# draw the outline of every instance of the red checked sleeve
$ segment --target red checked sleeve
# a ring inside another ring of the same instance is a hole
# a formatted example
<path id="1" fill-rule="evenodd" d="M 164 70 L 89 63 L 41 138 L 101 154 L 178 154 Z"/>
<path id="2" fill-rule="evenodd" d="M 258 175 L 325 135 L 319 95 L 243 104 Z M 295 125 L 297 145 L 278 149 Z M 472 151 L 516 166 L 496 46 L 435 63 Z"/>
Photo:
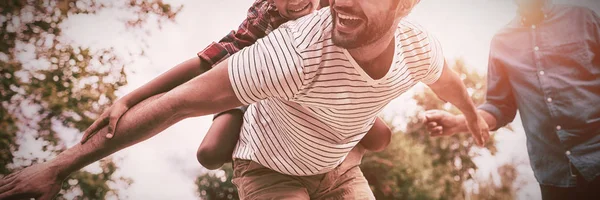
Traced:
<path id="1" fill-rule="evenodd" d="M 211 65 L 211 66 L 221 61 L 242 49 L 255 43 L 257 39 L 262 38 L 287 20 L 280 15 L 275 6 L 268 2 L 268 0 L 256 0 L 248 11 L 247 17 L 239 27 L 237 31 L 232 31 L 218 42 L 214 42 L 197 54 L 201 60 Z"/>

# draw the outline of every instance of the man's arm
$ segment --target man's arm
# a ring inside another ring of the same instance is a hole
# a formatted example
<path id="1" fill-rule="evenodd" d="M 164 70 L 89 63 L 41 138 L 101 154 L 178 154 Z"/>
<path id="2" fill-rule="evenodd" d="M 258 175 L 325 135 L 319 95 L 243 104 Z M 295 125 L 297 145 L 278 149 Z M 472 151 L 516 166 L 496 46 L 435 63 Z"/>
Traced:
<path id="1" fill-rule="evenodd" d="M 115 129 L 116 135 L 110 140 L 103 139 L 103 133 L 108 132 L 107 128 L 100 129 L 101 134 L 97 134 L 91 137 L 87 143 L 75 145 L 60 154 L 54 159 L 45 163 L 27 168 L 20 172 L 0 180 L 0 199 L 20 197 L 39 197 L 53 193 L 50 198 L 57 193 L 56 186 L 71 173 L 87 165 L 122 149 L 152 137 L 180 120 L 190 117 L 206 115 L 230 109 L 242 105 L 234 93 L 228 77 L 226 61 L 219 64 L 213 69 L 166 93 L 152 97 L 135 106 L 121 118 L 121 124 Z"/>
<path id="2" fill-rule="evenodd" d="M 429 84 L 429 86 L 438 96 L 441 99 L 449 102 L 456 106 L 464 115 L 467 122 L 467 127 L 473 134 L 477 143 L 481 146 L 486 142 L 489 136 L 487 124 L 477 113 L 476 108 L 459 76 L 450 69 L 444 61 L 442 73 L 438 80 L 433 83 Z"/>
<path id="3" fill-rule="evenodd" d="M 116 128 L 116 133 L 112 140 L 106 140 L 97 134 L 91 137 L 91 142 L 76 145 L 62 153 L 54 160 L 24 169 L 22 172 L 0 180 L 0 199 L 9 197 L 14 198 L 22 195 L 36 197 L 50 193 L 56 194 L 56 187 L 68 174 L 117 151 L 147 139 L 157 134 L 173 124 L 185 118 L 206 115 L 224 111 L 243 105 L 247 105 L 268 98 L 292 99 L 300 92 L 303 85 L 303 63 L 296 51 L 292 33 L 285 29 L 279 29 L 266 37 L 259 40 L 253 45 L 240 51 L 212 69 L 173 89 L 161 96 L 153 98 L 133 107 L 122 119 L 121 125 Z M 271 51 L 266 49 L 279 49 L 286 52 Z M 284 88 L 282 83 L 290 83 Z M 281 44 L 273 41 L 281 41 Z"/>
<path id="4" fill-rule="evenodd" d="M 492 48 L 490 52 L 487 79 L 487 83 L 486 102 L 478 108 L 478 112 L 488 125 L 491 130 L 496 130 L 511 122 L 514 118 L 517 112 L 517 108 L 512 89 L 505 67 L 498 59 L 494 52 L 499 50 L 494 47 L 492 42 Z M 430 110 L 425 113 L 426 122 L 428 130 L 435 136 L 443 136 L 452 135 L 456 133 L 468 131 L 467 120 L 464 115 L 453 115 L 445 111 L 437 110 Z"/>
<path id="5" fill-rule="evenodd" d="M 126 147 L 136 144 L 153 136 L 179 121 L 186 118 L 206 115 L 226 110 L 242 105 L 234 94 L 228 77 L 227 66 L 227 61 L 220 63 L 213 69 L 177 87 L 166 93 L 159 95 L 147 100 L 148 102 L 132 108 L 128 113 L 123 116 L 121 124 L 115 131 L 117 133 L 112 140 L 103 140 L 102 137 L 92 137 L 91 141 L 83 145 L 77 145 L 60 154 L 54 162 L 63 169 L 62 173 L 70 173 Z"/>

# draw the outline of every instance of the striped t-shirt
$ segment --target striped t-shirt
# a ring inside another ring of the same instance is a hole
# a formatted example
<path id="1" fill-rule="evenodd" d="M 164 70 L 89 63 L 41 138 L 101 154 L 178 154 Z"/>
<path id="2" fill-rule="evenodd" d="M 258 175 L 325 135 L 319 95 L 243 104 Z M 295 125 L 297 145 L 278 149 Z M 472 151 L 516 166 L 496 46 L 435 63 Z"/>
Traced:
<path id="1" fill-rule="evenodd" d="M 363 137 L 372 126 L 377 115 L 387 104 L 420 81 L 427 84 L 435 82 L 441 74 L 444 60 L 439 43 L 414 23 L 404 20 L 399 24 L 395 34 L 395 56 L 388 72 L 383 78 L 374 80 L 357 64 L 346 50 L 334 45 L 331 38 L 332 20 L 329 8 L 324 8 L 314 13 L 282 25 L 267 36 L 229 58 L 229 77 L 237 97 L 243 104 L 252 104 L 245 114 L 241 135 L 233 155 L 235 159 L 252 160 L 283 174 L 302 176 L 326 173 L 341 163 L 348 153 Z"/>

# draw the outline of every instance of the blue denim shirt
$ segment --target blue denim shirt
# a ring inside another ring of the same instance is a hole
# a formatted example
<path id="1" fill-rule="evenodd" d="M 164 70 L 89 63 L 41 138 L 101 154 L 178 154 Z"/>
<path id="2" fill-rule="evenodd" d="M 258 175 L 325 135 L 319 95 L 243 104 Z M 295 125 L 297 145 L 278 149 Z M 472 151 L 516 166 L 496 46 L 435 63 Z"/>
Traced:
<path id="1" fill-rule="evenodd" d="M 538 24 L 529 24 L 518 17 L 496 34 L 492 40 L 488 73 L 488 87 L 486 103 L 479 108 L 492 114 L 497 120 L 499 128 L 513 121 L 518 109 L 527 137 L 527 146 L 531 165 L 539 184 L 563 187 L 574 187 L 577 179 L 573 168 L 574 166 L 587 181 L 595 179 L 600 173 L 600 28 L 600 20 L 594 11 L 586 8 L 561 5 L 554 5 L 545 11 L 545 18 Z"/>

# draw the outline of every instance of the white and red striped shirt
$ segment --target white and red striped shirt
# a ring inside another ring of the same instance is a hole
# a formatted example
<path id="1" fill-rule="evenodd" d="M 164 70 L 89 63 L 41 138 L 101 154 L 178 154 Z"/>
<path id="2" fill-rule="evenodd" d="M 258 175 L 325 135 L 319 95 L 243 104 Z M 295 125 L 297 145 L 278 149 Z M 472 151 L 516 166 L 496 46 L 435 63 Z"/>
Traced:
<path id="1" fill-rule="evenodd" d="M 444 63 L 442 51 L 438 42 L 417 25 L 407 20 L 400 22 L 395 34 L 395 51 L 392 64 L 388 72 L 383 78 L 374 80 L 359 66 L 345 49 L 335 46 L 331 40 L 332 18 L 329 8 L 324 8 L 314 13 L 282 25 L 267 36 L 229 58 L 229 77 L 237 97 L 242 103 L 251 105 L 245 114 L 241 135 L 233 155 L 234 159 L 247 159 L 284 174 L 302 176 L 326 173 L 340 164 L 348 153 L 363 137 L 372 126 L 377 115 L 384 106 L 420 81 L 427 84 L 433 83 L 440 77 Z"/>

